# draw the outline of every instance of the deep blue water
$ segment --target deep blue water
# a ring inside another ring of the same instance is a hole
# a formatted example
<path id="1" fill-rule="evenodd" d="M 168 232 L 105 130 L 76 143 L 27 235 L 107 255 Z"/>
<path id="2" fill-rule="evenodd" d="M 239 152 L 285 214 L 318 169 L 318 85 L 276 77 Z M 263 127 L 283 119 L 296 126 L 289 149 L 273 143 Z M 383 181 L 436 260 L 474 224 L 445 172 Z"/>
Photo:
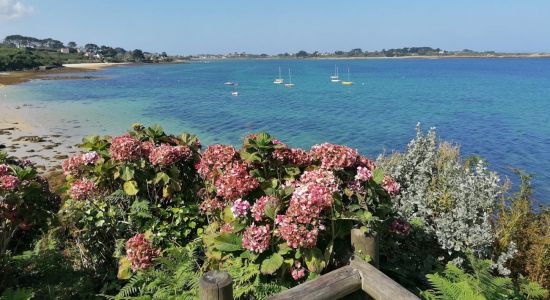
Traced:
<path id="1" fill-rule="evenodd" d="M 50 113 L 49 126 L 63 127 L 58 123 L 79 120 L 84 124 L 74 134 L 89 134 L 97 132 L 122 133 L 132 122 L 159 123 L 172 132 L 189 131 L 198 134 L 204 144 L 217 143 L 239 144 L 241 137 L 252 131 L 268 131 L 294 146 L 306 147 L 326 141 L 349 145 L 374 158 L 381 152 L 404 149 L 415 133 L 415 126 L 419 121 L 425 130 L 435 126 L 440 138 L 461 144 L 463 155 L 480 155 L 488 160 L 491 168 L 504 175 L 512 175 L 508 168 L 513 166 L 535 174 L 536 197 L 549 204 L 550 182 L 550 59 L 412 59 L 408 60 L 320 60 L 228 61 L 174 65 L 159 65 L 120 67 L 103 70 L 99 74 L 109 78 L 97 80 L 37 81 L 10 88 L 10 93 L 21 102 L 34 103 Z M 272 84 L 280 66 L 286 81 L 289 67 L 292 71 L 293 90 Z M 330 83 L 329 78 L 336 63 L 339 67 L 341 77 L 346 78 L 349 66 L 352 86 Z M 230 96 L 232 88 L 222 84 L 226 81 L 238 81 L 239 97 Z"/>

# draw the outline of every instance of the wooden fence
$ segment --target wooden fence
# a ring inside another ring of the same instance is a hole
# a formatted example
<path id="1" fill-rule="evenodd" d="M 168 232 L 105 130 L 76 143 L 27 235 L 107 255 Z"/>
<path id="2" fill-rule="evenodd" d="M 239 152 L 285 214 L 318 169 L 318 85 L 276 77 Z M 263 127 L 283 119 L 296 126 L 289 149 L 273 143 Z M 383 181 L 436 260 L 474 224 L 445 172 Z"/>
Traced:
<path id="1" fill-rule="evenodd" d="M 338 299 L 359 291 L 363 291 L 359 297 L 365 299 L 386 300 L 384 299 L 398 300 L 402 299 L 407 300 L 420 299 L 377 269 L 378 263 L 378 240 L 376 235 L 366 235 L 354 228 L 351 233 L 352 245 L 356 254 L 348 266 L 340 268 L 278 294 L 271 296 L 269 300 L 297 299 L 302 300 L 329 300 Z M 233 300 L 232 281 L 227 271 L 211 271 L 206 273 L 200 281 L 199 296 L 200 300 Z M 372 265 L 357 257 L 363 257 L 368 254 L 372 259 Z"/>

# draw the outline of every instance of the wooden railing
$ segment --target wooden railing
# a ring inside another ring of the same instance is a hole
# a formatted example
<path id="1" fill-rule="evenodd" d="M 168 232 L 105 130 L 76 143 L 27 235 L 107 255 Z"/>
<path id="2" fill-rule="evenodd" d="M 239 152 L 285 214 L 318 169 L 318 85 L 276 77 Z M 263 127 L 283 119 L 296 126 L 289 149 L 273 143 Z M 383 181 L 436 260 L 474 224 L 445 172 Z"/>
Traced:
<path id="1" fill-rule="evenodd" d="M 271 296 L 269 300 L 297 299 L 302 300 L 329 300 L 338 299 L 359 291 L 363 291 L 362 298 L 369 299 L 413 300 L 419 298 L 383 273 L 373 265 L 359 258 L 369 255 L 376 266 L 378 265 L 378 246 L 377 237 L 365 235 L 361 231 L 354 229 L 351 234 L 352 245 L 356 254 L 348 266 L 340 268 L 278 294 Z M 233 300 L 232 281 L 228 273 L 224 271 L 210 271 L 204 275 L 200 282 L 199 295 L 200 300 Z"/>

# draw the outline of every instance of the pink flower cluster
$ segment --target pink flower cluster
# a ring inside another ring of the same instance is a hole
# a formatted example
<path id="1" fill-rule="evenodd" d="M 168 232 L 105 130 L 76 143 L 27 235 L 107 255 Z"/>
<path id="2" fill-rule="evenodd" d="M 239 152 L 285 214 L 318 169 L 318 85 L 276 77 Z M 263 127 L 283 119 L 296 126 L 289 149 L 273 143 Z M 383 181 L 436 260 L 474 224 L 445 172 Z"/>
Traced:
<path id="1" fill-rule="evenodd" d="M 259 182 L 255 178 L 251 176 L 248 170 L 247 165 L 239 161 L 234 161 L 224 169 L 222 174 L 217 178 L 214 184 L 217 191 L 217 195 L 224 198 L 229 201 L 237 199 L 247 194 L 259 186 Z"/>
<path id="2" fill-rule="evenodd" d="M 325 229 L 321 223 L 322 219 L 321 215 L 323 211 L 331 206 L 333 201 L 332 194 L 336 191 L 338 186 L 335 178 L 331 171 L 323 170 L 315 170 L 303 173 L 298 185 L 291 198 L 290 203 L 285 215 L 278 215 L 276 221 L 278 228 L 278 234 L 286 241 L 288 245 L 294 248 L 311 248 L 316 246 L 319 230 Z"/>
<path id="3" fill-rule="evenodd" d="M 100 156 L 97 152 L 94 151 L 74 156 L 62 162 L 62 167 L 65 175 L 70 175 L 68 174 L 77 175 L 83 166 L 95 164 L 100 158 Z"/>
<path id="4" fill-rule="evenodd" d="M 305 268 L 303 267 L 302 266 L 300 261 L 295 261 L 293 266 L 290 268 L 291 274 L 294 280 L 298 280 L 304 277 L 305 275 Z"/>
<path id="5" fill-rule="evenodd" d="M 217 211 L 221 211 L 225 208 L 225 204 L 220 201 L 219 199 L 215 198 L 210 198 L 212 199 L 207 199 L 202 202 L 199 207 L 200 212 L 203 214 L 211 214 Z"/>
<path id="6" fill-rule="evenodd" d="M 321 167 L 325 169 L 342 169 L 354 166 L 356 163 L 358 158 L 358 154 L 357 150 L 351 148 L 346 146 L 324 143 L 325 144 L 317 145 L 313 146 L 311 150 L 311 155 L 315 160 L 319 160 L 321 163 Z"/>
<path id="7" fill-rule="evenodd" d="M 365 167 L 371 171 L 374 171 L 376 168 L 374 161 L 370 160 L 367 158 L 363 156 L 359 156 L 357 160 L 357 166 Z"/>
<path id="8" fill-rule="evenodd" d="M 186 160 L 191 157 L 192 153 L 188 146 L 172 146 L 167 144 L 163 144 L 158 147 L 154 148 L 150 151 L 149 157 L 149 161 L 154 165 L 167 166 L 175 163 L 181 160 Z"/>
<path id="9" fill-rule="evenodd" d="M 210 179 L 214 179 L 218 173 L 234 160 L 237 156 L 237 152 L 234 147 L 230 146 L 220 145 L 210 145 L 202 155 L 200 162 L 197 164 L 196 168 L 199 173 L 203 178 Z"/>
<path id="10" fill-rule="evenodd" d="M 411 230 L 411 226 L 408 222 L 401 220 L 397 219 L 393 221 L 389 229 L 393 232 L 403 236 L 407 236 L 410 232 Z"/>
<path id="11" fill-rule="evenodd" d="M 19 186 L 20 182 L 19 178 L 15 176 L 9 175 L 2 175 L 4 176 L 0 176 L 0 187 L 1 189 L 10 190 L 15 190 Z"/>
<path id="12" fill-rule="evenodd" d="M 386 177 L 385 175 L 381 184 L 383 188 L 389 195 L 393 196 L 398 194 L 400 190 L 400 187 L 398 183 L 390 176 L 386 175 Z"/>
<path id="13" fill-rule="evenodd" d="M 279 201 L 276 197 L 272 196 L 262 196 L 256 201 L 251 210 L 254 220 L 258 222 L 262 220 L 265 216 L 265 209 L 270 206 L 274 208 L 278 206 L 279 202 Z"/>
<path id="14" fill-rule="evenodd" d="M 4 164 L 0 164 L 0 176 L 6 175 L 8 174 L 10 169 L 8 165 Z"/>
<path id="15" fill-rule="evenodd" d="M 97 191 L 94 181 L 90 180 L 91 179 L 83 178 L 85 179 L 78 180 L 73 183 L 69 190 L 69 194 L 73 200 L 85 200 L 89 198 L 94 195 Z"/>
<path id="16" fill-rule="evenodd" d="M 282 148 L 274 149 L 273 156 L 275 159 L 284 163 L 302 167 L 308 166 L 312 163 L 312 159 L 310 155 L 305 151 L 301 149 L 297 148 L 290 148 L 284 147 Z"/>
<path id="17" fill-rule="evenodd" d="M 368 181 L 372 178 L 372 174 L 371 170 L 366 167 L 359 166 L 358 168 L 357 166 L 357 173 L 354 179 L 362 182 L 366 182 Z"/>
<path id="18" fill-rule="evenodd" d="M 250 208 L 250 204 L 248 201 L 240 199 L 236 199 L 238 200 L 235 200 L 232 207 L 231 206 L 231 210 L 234 216 L 238 218 L 240 217 L 244 217 L 247 215 Z"/>
<path id="19" fill-rule="evenodd" d="M 142 157 L 142 143 L 137 139 L 127 134 L 113 138 L 110 145 L 109 152 L 113 160 L 126 162 L 138 160 Z"/>
<path id="20" fill-rule="evenodd" d="M 156 249 L 151 246 L 150 242 L 146 240 L 144 234 L 138 234 L 130 238 L 126 243 L 126 252 L 128 260 L 131 262 L 133 272 L 148 268 L 153 265 L 153 259 L 157 258 L 160 254 L 160 249 Z"/>
<path id="21" fill-rule="evenodd" d="M 220 233 L 231 233 L 234 229 L 233 225 L 230 223 L 225 223 L 220 229 Z"/>
<path id="22" fill-rule="evenodd" d="M 258 226 L 253 224 L 244 231 L 242 239 L 242 245 L 244 248 L 254 252 L 261 253 L 268 249 L 270 244 L 270 225 Z"/>

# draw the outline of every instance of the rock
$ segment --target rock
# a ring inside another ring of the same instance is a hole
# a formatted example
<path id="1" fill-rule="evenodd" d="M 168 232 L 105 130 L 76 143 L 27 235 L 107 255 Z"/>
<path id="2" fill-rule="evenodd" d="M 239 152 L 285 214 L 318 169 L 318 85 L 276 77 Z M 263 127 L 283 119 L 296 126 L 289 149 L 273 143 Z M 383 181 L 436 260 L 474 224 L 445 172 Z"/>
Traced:
<path id="1" fill-rule="evenodd" d="M 52 157 L 55 159 L 59 159 L 59 160 L 63 159 L 67 159 L 68 157 L 68 155 L 56 155 Z"/>
<path id="2" fill-rule="evenodd" d="M 18 138 L 13 140 L 14 141 L 26 141 L 30 142 L 37 143 L 45 142 L 45 139 L 43 137 L 37 136 L 22 136 Z"/>

